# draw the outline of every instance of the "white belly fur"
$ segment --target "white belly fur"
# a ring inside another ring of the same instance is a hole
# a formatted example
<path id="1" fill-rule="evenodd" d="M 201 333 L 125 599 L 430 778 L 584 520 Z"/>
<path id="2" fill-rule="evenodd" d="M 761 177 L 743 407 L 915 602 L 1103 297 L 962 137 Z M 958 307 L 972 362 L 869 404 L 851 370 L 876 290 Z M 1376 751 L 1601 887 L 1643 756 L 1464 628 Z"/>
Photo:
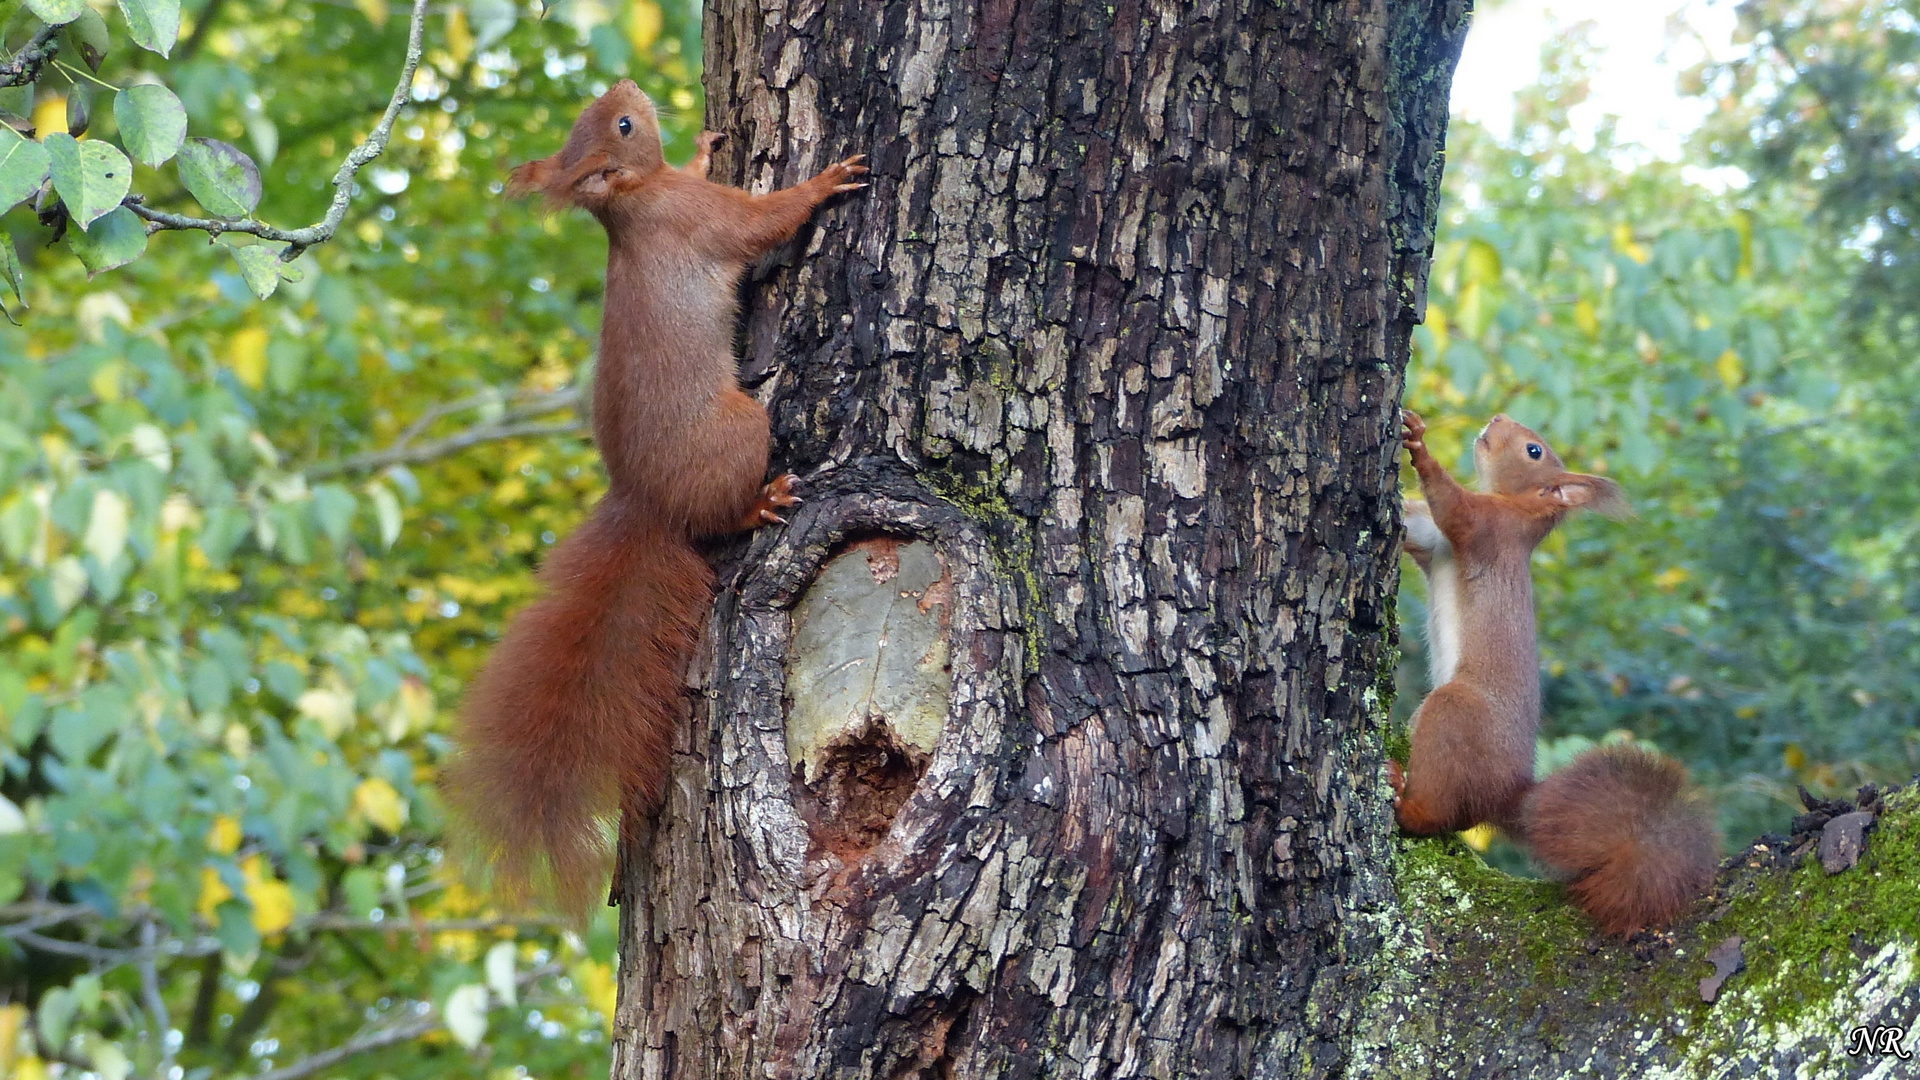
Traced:
<path id="1" fill-rule="evenodd" d="M 1450 544 L 1433 520 L 1424 502 L 1409 500 L 1404 521 L 1409 540 L 1428 554 L 1428 605 L 1427 638 L 1431 687 L 1437 687 L 1451 680 L 1459 662 L 1461 627 L 1458 567 Z"/>
<path id="2" fill-rule="evenodd" d="M 1434 688 L 1452 680 L 1459 663 L 1461 639 L 1458 567 L 1449 546 L 1433 552 L 1429 566 L 1428 643 L 1430 680 Z"/>

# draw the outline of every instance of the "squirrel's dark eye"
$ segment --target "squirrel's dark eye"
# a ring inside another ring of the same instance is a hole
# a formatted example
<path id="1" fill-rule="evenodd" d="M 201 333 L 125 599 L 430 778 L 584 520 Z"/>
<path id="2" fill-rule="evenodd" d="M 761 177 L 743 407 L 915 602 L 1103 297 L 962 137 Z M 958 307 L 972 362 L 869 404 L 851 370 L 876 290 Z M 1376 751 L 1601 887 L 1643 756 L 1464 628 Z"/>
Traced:
<path id="1" fill-rule="evenodd" d="M 1538 444 L 1530 443 L 1526 445 L 1526 451 L 1529 457 L 1534 460 L 1540 460 L 1543 454 L 1543 448 Z"/>
<path id="2" fill-rule="evenodd" d="M 619 120 L 617 125 L 620 132 L 623 137 L 632 135 L 633 125 L 630 117 L 623 116 Z"/>

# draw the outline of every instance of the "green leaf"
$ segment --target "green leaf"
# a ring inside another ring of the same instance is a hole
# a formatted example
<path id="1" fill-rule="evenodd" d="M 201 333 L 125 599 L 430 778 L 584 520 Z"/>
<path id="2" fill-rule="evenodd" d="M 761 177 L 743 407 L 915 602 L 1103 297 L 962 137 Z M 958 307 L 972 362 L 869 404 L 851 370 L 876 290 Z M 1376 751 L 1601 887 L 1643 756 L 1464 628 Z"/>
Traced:
<path id="1" fill-rule="evenodd" d="M 68 243 L 91 276 L 126 265 L 144 253 L 148 238 L 145 223 L 129 208 L 119 205 L 84 230 L 69 231 Z"/>
<path id="2" fill-rule="evenodd" d="M 127 158 L 116 148 L 98 140 L 81 141 L 63 133 L 47 135 L 44 144 L 50 156 L 53 182 L 75 223 L 84 228 L 119 205 L 128 192 L 132 167 Z"/>
<path id="3" fill-rule="evenodd" d="M 279 269 L 278 249 L 263 243 L 245 246 L 227 245 L 248 286 L 259 299 L 265 300 L 274 293 L 281 279 Z"/>
<path id="4" fill-rule="evenodd" d="M 74 22 L 69 24 L 65 32 L 69 44 L 91 71 L 98 72 L 111 45 L 111 39 L 105 20 L 95 11 L 88 7 Z"/>
<path id="5" fill-rule="evenodd" d="M 55 987 L 44 994 L 39 1004 L 37 1021 L 40 1035 L 50 1045 L 57 1047 L 65 1044 L 69 1025 L 78 1009 L 78 1003 L 71 991 L 64 987 Z"/>
<path id="6" fill-rule="evenodd" d="M 87 0 L 26 0 L 28 9 L 36 16 L 49 25 L 58 26 L 72 22 L 81 17 L 87 10 Z"/>
<path id="7" fill-rule="evenodd" d="M 375 483 L 368 486 L 368 493 L 374 504 L 383 547 L 390 548 L 400 535 L 402 527 L 402 512 L 398 497 L 385 484 Z"/>
<path id="8" fill-rule="evenodd" d="M 249 156 L 230 144 L 209 138 L 192 138 L 180 149 L 178 165 L 183 183 L 208 213 L 225 218 L 240 218 L 251 213 L 261 197 L 261 180 L 258 168 Z"/>
<path id="9" fill-rule="evenodd" d="M 120 5 L 127 20 L 130 33 L 136 43 L 145 49 L 167 56 L 178 38 L 181 16 L 179 0 L 120 0 Z"/>
<path id="10" fill-rule="evenodd" d="M 24 272 L 10 237 L 0 236 L 0 280 L 13 292 L 22 310 L 28 306 L 24 296 Z M 11 322 L 17 322 L 11 313 L 0 307 L 0 312 Z"/>
<path id="11" fill-rule="evenodd" d="M 165 86 L 150 83 L 128 87 L 116 96 L 114 111 L 122 139 L 128 150 L 143 163 L 157 167 L 181 150 L 187 127 L 187 116 L 181 101 Z"/>
<path id="12" fill-rule="evenodd" d="M 66 132 L 77 139 L 82 138 L 90 127 L 92 111 L 93 87 L 90 83 L 76 82 L 68 91 L 66 98 Z"/>
<path id="13" fill-rule="evenodd" d="M 49 175 L 51 158 L 47 148 L 40 143 L 22 137 L 10 126 L 0 123 L 0 210 L 8 209 L 33 195 Z"/>
<path id="14" fill-rule="evenodd" d="M 356 507 L 356 500 L 350 491 L 338 485 L 324 484 L 313 489 L 313 511 L 322 531 L 337 546 L 344 545 L 347 539 Z"/>
<path id="15" fill-rule="evenodd" d="M 126 498 L 115 491 L 103 488 L 95 492 L 88 526 L 83 542 L 84 549 L 102 564 L 113 563 L 124 550 L 128 539 L 130 507 Z"/>
<path id="16" fill-rule="evenodd" d="M 347 900 L 347 910 L 354 916 L 364 918 L 380 904 L 382 887 L 381 874 L 369 868 L 359 867 L 347 871 L 342 880 L 342 890 Z"/>

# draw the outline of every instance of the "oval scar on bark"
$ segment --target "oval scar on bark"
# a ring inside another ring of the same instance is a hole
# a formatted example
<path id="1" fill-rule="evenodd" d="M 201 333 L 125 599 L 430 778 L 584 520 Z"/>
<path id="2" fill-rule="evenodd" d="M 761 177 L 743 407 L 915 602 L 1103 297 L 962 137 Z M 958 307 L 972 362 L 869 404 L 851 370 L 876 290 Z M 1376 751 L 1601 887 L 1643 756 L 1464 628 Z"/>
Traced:
<path id="1" fill-rule="evenodd" d="M 877 845 L 925 772 L 947 720 L 952 688 L 949 636 L 954 583 L 940 555 L 929 542 L 877 536 L 854 542 L 825 564 L 794 610 L 787 676 L 786 744 L 794 774 L 796 807 L 807 822 L 815 851 L 827 851 L 849 865 Z"/>

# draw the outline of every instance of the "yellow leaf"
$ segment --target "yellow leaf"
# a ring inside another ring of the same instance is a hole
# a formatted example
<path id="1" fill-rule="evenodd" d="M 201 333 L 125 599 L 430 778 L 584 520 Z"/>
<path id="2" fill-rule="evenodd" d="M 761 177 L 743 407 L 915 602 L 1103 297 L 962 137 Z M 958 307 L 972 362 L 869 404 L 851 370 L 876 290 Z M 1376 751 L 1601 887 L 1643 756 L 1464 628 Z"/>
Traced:
<path id="1" fill-rule="evenodd" d="M 1482 823 L 1460 833 L 1461 839 L 1477 852 L 1484 852 L 1488 849 L 1495 834 L 1495 830 L 1490 824 Z"/>
<path id="2" fill-rule="evenodd" d="M 644 52 L 650 49 L 658 39 L 664 25 L 664 17 L 660 5 L 649 0 L 632 0 L 626 24 L 627 37 L 636 52 Z"/>
<path id="3" fill-rule="evenodd" d="M 450 9 L 447 16 L 446 42 L 448 51 L 456 64 L 464 65 L 474 48 L 475 40 L 464 8 L 456 6 Z"/>
<path id="4" fill-rule="evenodd" d="M 20 1059 L 12 1074 L 14 1080 L 48 1080 L 50 1074 L 44 1062 L 37 1055 L 27 1054 Z"/>
<path id="5" fill-rule="evenodd" d="M 424 730 L 432 720 L 434 708 L 432 692 L 420 678 L 409 676 L 402 682 L 395 711 L 395 726 L 400 728 L 400 733 Z"/>
<path id="6" fill-rule="evenodd" d="M 373 824 L 389 834 L 397 834 L 406 821 L 407 809 L 405 801 L 395 788 L 383 778 L 373 777 L 365 780 L 356 788 L 353 799 L 354 808 Z"/>
<path id="7" fill-rule="evenodd" d="M 131 901 L 142 903 L 147 902 L 152 887 L 156 880 L 156 874 L 148 865 L 142 864 L 135 866 L 129 874 L 125 894 Z"/>
<path id="8" fill-rule="evenodd" d="M 65 95 L 54 94 L 42 97 L 34 106 L 31 118 L 38 137 L 43 139 L 50 134 L 67 132 L 67 104 Z"/>
<path id="9" fill-rule="evenodd" d="M 336 739 L 341 736 L 352 722 L 354 715 L 354 703 L 352 698 L 344 692 L 325 689 L 313 689 L 302 694 L 297 703 L 301 713 L 318 721 L 329 737 Z"/>
<path id="10" fill-rule="evenodd" d="M 0 1076 L 16 1076 L 18 1039 L 27 1015 L 26 1008 L 16 1003 L 0 1007 Z"/>
<path id="11" fill-rule="evenodd" d="M 1805 768 L 1808 763 L 1808 758 L 1803 748 L 1798 743 L 1790 743 L 1784 748 L 1783 757 L 1785 766 L 1791 771 L 1797 772 Z"/>
<path id="12" fill-rule="evenodd" d="M 1672 592 L 1677 586 L 1690 579 L 1690 572 L 1684 567 L 1674 566 L 1666 569 L 1656 574 L 1653 579 L 1657 587 L 1666 592 Z"/>
<path id="13" fill-rule="evenodd" d="M 1600 330 L 1600 324 L 1595 307 L 1591 302 L 1585 299 L 1581 299 L 1576 303 L 1574 311 L 1574 320 L 1576 327 L 1590 338 L 1597 338 Z"/>
<path id="14" fill-rule="evenodd" d="M 222 815 L 215 818 L 206 835 L 205 843 L 209 851 L 222 855 L 230 854 L 237 850 L 242 838 L 242 830 L 238 821 L 231 816 Z"/>
<path id="15" fill-rule="evenodd" d="M 1497 282 L 1501 275 L 1502 265 L 1498 250 L 1485 240 L 1475 239 L 1469 242 L 1464 265 L 1466 276 L 1470 282 Z"/>
<path id="16" fill-rule="evenodd" d="M 1744 705 L 1738 707 L 1734 710 L 1737 717 L 1741 719 L 1751 720 L 1758 716 L 1760 710 L 1756 707 L 1751 705 Z"/>
<path id="17" fill-rule="evenodd" d="M 1613 232 L 1614 248 L 1642 265 L 1650 261 L 1651 252 L 1633 238 L 1631 227 L 1625 222 L 1617 223 Z"/>
<path id="18" fill-rule="evenodd" d="M 377 28 L 383 28 L 388 20 L 389 16 L 389 5 L 388 0 L 354 0 L 354 6 Z"/>
<path id="19" fill-rule="evenodd" d="M 610 965 L 595 960 L 582 960 L 575 969 L 575 978 L 588 1004 L 602 1015 L 610 1026 L 617 1002 L 616 985 Z"/>
<path id="20" fill-rule="evenodd" d="M 118 402 L 122 397 L 122 367 L 118 362 L 105 364 L 95 371 L 89 382 L 90 387 L 101 401 L 109 403 Z"/>
<path id="21" fill-rule="evenodd" d="M 1738 355 L 1731 349 L 1727 349 L 1715 360 L 1715 371 L 1729 390 L 1737 389 L 1745 380 L 1744 367 Z"/>
<path id="22" fill-rule="evenodd" d="M 497 486 L 492 495 L 492 501 L 497 504 L 506 505 L 518 502 L 526 497 L 527 491 L 527 486 L 523 478 L 517 475 L 508 478 Z"/>
<path id="23" fill-rule="evenodd" d="M 1449 320 L 1445 310 L 1434 304 L 1429 304 L 1425 324 L 1433 338 L 1436 359 L 1445 354 L 1450 338 L 1450 329 Z"/>
<path id="24" fill-rule="evenodd" d="M 242 383 L 251 389 L 258 389 L 263 385 L 267 367 L 266 349 L 268 342 L 268 332 L 264 327 L 251 326 L 238 331 L 231 340 L 229 351 L 229 365 Z"/>
<path id="25" fill-rule="evenodd" d="M 252 907 L 251 920 L 256 930 L 263 936 L 277 934 L 291 925 L 295 914 L 294 894 L 287 884 L 272 877 L 263 856 L 255 855 L 241 865 L 247 884 L 247 897 Z"/>
<path id="26" fill-rule="evenodd" d="M 238 721 L 229 723 L 223 734 L 223 744 L 231 755 L 237 759 L 244 759 L 250 755 L 252 747 L 250 730 Z"/>
<path id="27" fill-rule="evenodd" d="M 1468 282 L 1460 291 L 1455 307 L 1456 320 L 1467 337 L 1478 337 L 1486 330 L 1482 299 L 1483 295 L 1481 284 L 1478 280 Z"/>
<path id="28" fill-rule="evenodd" d="M 219 905 L 232 898 L 234 894 L 216 870 L 210 866 L 203 866 L 201 873 L 201 894 L 196 906 L 197 913 L 208 922 L 217 922 L 216 910 Z"/>

